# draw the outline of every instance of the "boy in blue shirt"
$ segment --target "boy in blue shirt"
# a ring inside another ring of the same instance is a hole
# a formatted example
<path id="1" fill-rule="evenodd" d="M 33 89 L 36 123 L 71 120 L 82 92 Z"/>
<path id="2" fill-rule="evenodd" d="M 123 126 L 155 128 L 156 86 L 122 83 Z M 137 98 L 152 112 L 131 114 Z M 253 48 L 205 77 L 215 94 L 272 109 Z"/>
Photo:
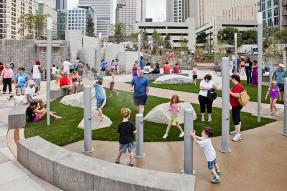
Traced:
<path id="1" fill-rule="evenodd" d="M 103 104 L 106 98 L 105 92 L 103 86 L 102 87 L 103 81 L 103 79 L 99 79 L 94 86 L 95 86 L 96 98 L 96 106 L 99 113 L 98 114 L 100 118 L 100 122 L 102 122 L 104 118 L 103 115 Z"/>
<path id="2" fill-rule="evenodd" d="M 15 75 L 14 80 L 15 80 L 16 94 L 18 96 L 23 95 L 25 94 L 25 90 L 27 85 L 27 82 L 29 78 L 29 76 L 26 72 L 25 74 L 25 68 L 21 67 L 18 68 L 18 73 Z"/>

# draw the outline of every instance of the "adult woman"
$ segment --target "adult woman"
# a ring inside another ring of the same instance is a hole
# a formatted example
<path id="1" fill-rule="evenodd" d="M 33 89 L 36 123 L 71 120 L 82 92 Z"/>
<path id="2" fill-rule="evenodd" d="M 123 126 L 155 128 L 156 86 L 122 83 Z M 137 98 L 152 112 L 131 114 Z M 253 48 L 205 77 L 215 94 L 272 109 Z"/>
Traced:
<path id="1" fill-rule="evenodd" d="M 240 76 L 236 74 L 234 74 L 231 76 L 231 80 L 234 85 L 230 91 L 230 103 L 232 107 L 232 119 L 235 126 L 235 134 L 233 140 L 234 141 L 236 142 L 241 140 L 241 136 L 240 132 L 241 126 L 240 112 L 242 108 L 238 100 L 240 96 L 240 94 L 243 90 L 243 87 L 240 82 Z"/>
<path id="2" fill-rule="evenodd" d="M 164 66 L 164 74 L 170 74 L 170 70 L 171 68 L 169 62 L 166 62 Z"/>
<path id="3" fill-rule="evenodd" d="M 155 65 L 155 67 L 151 73 L 154 74 L 160 74 L 160 66 L 157 62 Z"/>
<path id="4" fill-rule="evenodd" d="M 77 72 L 75 71 L 74 70 L 71 74 L 71 79 L 73 86 L 74 84 L 75 89 L 75 93 L 77 93 L 79 84 L 80 84 L 80 78 Z"/>
<path id="5" fill-rule="evenodd" d="M 5 94 L 7 89 L 7 85 L 9 88 L 9 94 L 12 94 L 12 79 L 14 74 L 13 73 L 13 69 L 12 71 L 11 66 L 10 64 L 6 64 L 4 69 L 3 70 L 1 74 L 3 81 L 3 94 Z"/>
<path id="6" fill-rule="evenodd" d="M 209 99 L 207 95 L 208 94 L 208 90 L 213 89 L 217 89 L 215 85 L 213 84 L 212 80 L 212 76 L 209 74 L 207 74 L 201 82 L 200 85 L 200 90 L 198 99 L 199 99 L 201 114 L 201 120 L 204 121 L 205 121 L 205 117 L 206 109 L 207 109 L 208 118 L 208 122 L 211 122 L 212 120 L 212 106 L 213 100 Z"/>
<path id="7" fill-rule="evenodd" d="M 179 63 L 177 62 L 174 66 L 174 67 L 172 72 L 176 74 L 182 73 L 181 72 L 181 68 Z"/>
<path id="8" fill-rule="evenodd" d="M 253 61 L 252 71 L 251 84 L 253 86 L 257 86 L 258 84 L 258 66 L 257 61 Z"/>

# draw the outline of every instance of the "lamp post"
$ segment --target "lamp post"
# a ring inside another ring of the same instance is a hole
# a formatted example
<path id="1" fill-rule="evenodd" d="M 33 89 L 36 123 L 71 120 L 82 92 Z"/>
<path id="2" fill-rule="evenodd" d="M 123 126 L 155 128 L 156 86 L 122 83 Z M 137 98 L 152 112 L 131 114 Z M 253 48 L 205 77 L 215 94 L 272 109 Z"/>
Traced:
<path id="1" fill-rule="evenodd" d="M 234 33 L 235 48 L 235 73 L 238 73 L 238 67 L 237 63 L 238 55 L 238 38 L 237 33 Z"/>
<path id="2" fill-rule="evenodd" d="M 52 43 L 52 27 L 53 21 L 52 17 L 47 17 L 47 59 L 46 63 L 47 79 L 47 88 L 46 92 L 47 106 L 47 126 L 51 125 L 50 124 L 50 89 L 51 71 L 51 61 Z"/>
<path id="3" fill-rule="evenodd" d="M 260 122 L 261 122 L 261 103 L 262 85 L 262 72 L 263 54 L 263 19 L 262 12 L 258 12 L 258 21 L 257 19 L 258 25 L 258 104 L 257 121 Z"/>

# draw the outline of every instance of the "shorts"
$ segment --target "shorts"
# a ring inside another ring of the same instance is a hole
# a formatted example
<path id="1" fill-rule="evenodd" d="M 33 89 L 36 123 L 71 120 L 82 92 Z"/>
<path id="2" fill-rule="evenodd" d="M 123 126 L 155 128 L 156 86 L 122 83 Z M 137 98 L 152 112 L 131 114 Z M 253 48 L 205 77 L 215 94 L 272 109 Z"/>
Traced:
<path id="1" fill-rule="evenodd" d="M 35 87 L 40 88 L 41 79 L 37 78 L 35 79 L 33 79 L 35 84 Z"/>
<path id="2" fill-rule="evenodd" d="M 193 75 L 193 80 L 197 79 L 199 77 L 197 75 Z"/>
<path id="3" fill-rule="evenodd" d="M 104 72 L 106 71 L 106 68 L 101 68 L 101 71 Z"/>
<path id="4" fill-rule="evenodd" d="M 119 151 L 120 153 L 124 153 L 129 152 L 130 153 L 135 152 L 135 143 L 131 142 L 133 143 L 124 144 L 120 144 L 119 147 Z"/>
<path id="5" fill-rule="evenodd" d="M 142 95 L 144 96 L 134 96 L 134 104 L 137 106 L 144 106 L 146 103 L 147 99 L 147 95 Z"/>
<path id="6" fill-rule="evenodd" d="M 217 163 L 216 159 L 212 160 L 214 161 L 208 161 L 208 169 L 211 170 L 215 168 L 215 166 Z"/>
<path id="7" fill-rule="evenodd" d="M 171 116 L 171 121 L 172 125 L 176 125 L 178 123 L 179 125 L 180 121 L 180 120 L 178 116 Z"/>
<path id="8" fill-rule="evenodd" d="M 113 91 L 114 90 L 115 82 L 111 82 L 110 85 L 110 91 Z"/>
<path id="9" fill-rule="evenodd" d="M 35 115 L 34 122 L 39 122 L 41 119 L 41 115 L 36 113 Z"/>
<path id="10" fill-rule="evenodd" d="M 26 94 L 25 93 L 25 87 L 16 87 L 16 95 L 18 96 Z"/>
<path id="11" fill-rule="evenodd" d="M 234 125 L 239 125 L 241 121 L 240 116 L 240 112 L 242 108 L 242 106 L 233 106 L 232 109 L 232 118 Z"/>
<path id="12" fill-rule="evenodd" d="M 78 75 L 81 76 L 83 76 L 83 71 L 78 71 Z"/>
<path id="13" fill-rule="evenodd" d="M 98 99 L 96 100 L 97 104 L 96 102 L 97 109 L 101 109 L 104 102 L 104 100 L 102 99 Z"/>
<path id="14" fill-rule="evenodd" d="M 280 92 L 284 92 L 284 84 L 282 84 L 278 83 L 277 86 L 279 87 L 280 91 Z"/>

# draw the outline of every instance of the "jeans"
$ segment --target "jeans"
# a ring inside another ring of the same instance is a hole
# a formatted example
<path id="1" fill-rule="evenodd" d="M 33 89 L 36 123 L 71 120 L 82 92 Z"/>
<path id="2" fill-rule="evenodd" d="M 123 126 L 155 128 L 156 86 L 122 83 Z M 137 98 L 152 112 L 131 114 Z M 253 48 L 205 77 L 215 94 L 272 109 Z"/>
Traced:
<path id="1" fill-rule="evenodd" d="M 12 91 L 12 78 L 3 78 L 3 92 L 6 93 L 7 87 L 8 85 L 9 89 L 9 93 L 13 92 Z"/>
<path id="2" fill-rule="evenodd" d="M 246 72 L 247 80 L 247 84 L 250 84 L 251 82 L 251 69 L 246 69 L 245 72 Z"/>

